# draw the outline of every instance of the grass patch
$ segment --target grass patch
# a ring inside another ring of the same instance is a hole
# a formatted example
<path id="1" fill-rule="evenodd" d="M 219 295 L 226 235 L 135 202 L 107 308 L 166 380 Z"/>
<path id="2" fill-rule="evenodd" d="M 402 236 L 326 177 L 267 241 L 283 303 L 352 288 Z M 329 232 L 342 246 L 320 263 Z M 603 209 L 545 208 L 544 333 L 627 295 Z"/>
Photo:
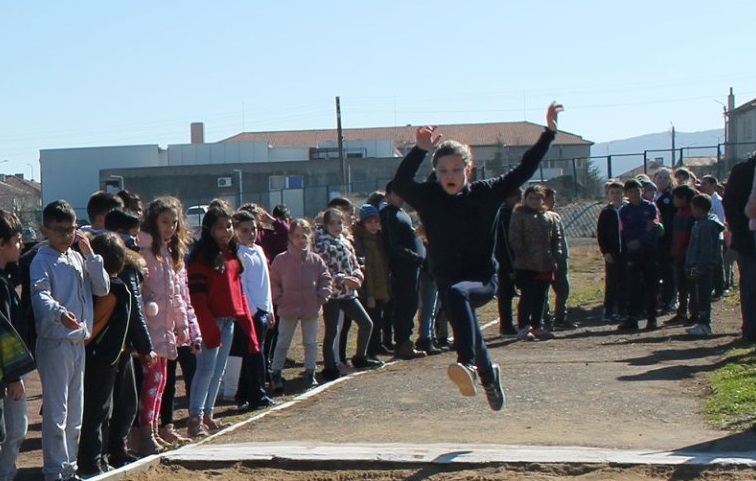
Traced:
<path id="1" fill-rule="evenodd" d="M 709 378 L 711 393 L 705 404 L 704 411 L 709 422 L 717 427 L 736 430 L 741 430 L 753 427 L 756 422 L 756 351 L 751 347 L 731 349 L 726 355 L 726 363 L 712 374 Z"/>

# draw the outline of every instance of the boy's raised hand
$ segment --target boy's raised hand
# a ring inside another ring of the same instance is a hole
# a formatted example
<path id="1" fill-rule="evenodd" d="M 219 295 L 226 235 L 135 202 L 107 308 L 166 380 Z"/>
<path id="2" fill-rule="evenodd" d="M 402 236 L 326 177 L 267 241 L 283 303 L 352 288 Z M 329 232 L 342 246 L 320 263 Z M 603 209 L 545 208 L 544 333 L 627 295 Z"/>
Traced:
<path id="1" fill-rule="evenodd" d="M 416 131 L 416 146 L 421 149 L 426 151 L 430 151 L 439 144 L 442 138 L 441 134 L 434 136 L 437 126 L 424 126 L 418 128 Z"/>
<path id="2" fill-rule="evenodd" d="M 76 229 L 75 234 L 76 240 L 78 241 L 81 252 L 87 258 L 92 252 L 91 245 L 87 236 L 83 231 Z"/>
<path id="3" fill-rule="evenodd" d="M 563 104 L 557 104 L 556 102 L 552 102 L 549 106 L 547 112 L 547 128 L 552 131 L 556 132 L 558 127 L 558 114 L 564 110 Z"/>

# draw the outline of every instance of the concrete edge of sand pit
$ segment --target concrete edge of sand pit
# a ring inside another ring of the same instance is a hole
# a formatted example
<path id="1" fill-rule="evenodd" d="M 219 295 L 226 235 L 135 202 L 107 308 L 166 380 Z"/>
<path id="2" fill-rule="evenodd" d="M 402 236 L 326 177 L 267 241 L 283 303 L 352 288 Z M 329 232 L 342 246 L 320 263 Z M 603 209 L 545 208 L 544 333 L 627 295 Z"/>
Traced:
<path id="1" fill-rule="evenodd" d="M 194 446 L 168 453 L 162 458 L 174 463 L 227 462 L 245 462 L 285 461 L 314 463 L 321 462 L 354 462 L 410 464 L 474 464 L 478 465 L 522 463 L 627 465 L 732 465 L 756 467 L 756 451 L 740 452 L 712 452 L 625 450 L 570 446 L 539 446 L 472 444 L 422 444 L 383 443 L 353 444 L 295 443 L 249 443 Z"/>

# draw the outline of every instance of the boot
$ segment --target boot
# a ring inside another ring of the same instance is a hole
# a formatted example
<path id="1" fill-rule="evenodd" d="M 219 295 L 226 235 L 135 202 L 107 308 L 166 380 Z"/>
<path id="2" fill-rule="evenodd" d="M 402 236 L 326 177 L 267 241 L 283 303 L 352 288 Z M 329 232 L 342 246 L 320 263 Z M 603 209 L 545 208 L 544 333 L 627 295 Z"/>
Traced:
<path id="1" fill-rule="evenodd" d="M 156 422 L 151 425 L 154 439 L 156 440 L 158 444 L 167 449 L 172 447 L 172 444 L 166 440 L 161 437 L 159 434 L 158 423 Z"/>
<path id="2" fill-rule="evenodd" d="M 164 451 L 163 447 L 157 442 L 153 434 L 152 425 L 139 426 L 139 433 L 138 454 L 143 457 L 160 453 Z"/>
<path id="3" fill-rule="evenodd" d="M 174 429 L 174 425 L 171 423 L 159 428 L 158 432 L 160 437 L 167 442 L 174 444 L 185 445 L 191 442 L 191 439 L 182 436 Z"/>
<path id="4" fill-rule="evenodd" d="M 138 426 L 132 426 L 129 431 L 127 438 L 126 447 L 126 451 L 134 453 L 138 453 L 139 449 L 140 432 Z"/>
<path id="5" fill-rule="evenodd" d="M 188 421 L 187 431 L 188 437 L 193 438 L 200 438 L 208 436 L 209 434 L 202 422 L 202 419 L 198 416 L 192 416 Z"/>
<path id="6" fill-rule="evenodd" d="M 281 371 L 280 370 L 276 371 L 271 371 L 271 386 L 274 393 L 279 394 L 284 394 L 284 384 Z"/>
<path id="7" fill-rule="evenodd" d="M 211 414 L 204 414 L 202 424 L 211 432 L 216 432 L 222 430 L 226 425 L 222 421 L 213 418 Z"/>
<path id="8" fill-rule="evenodd" d="M 304 371 L 304 383 L 306 388 L 308 389 L 313 388 L 319 385 L 319 384 L 316 379 L 315 374 L 315 370 L 308 370 L 310 369 Z"/>
<path id="9" fill-rule="evenodd" d="M 395 351 L 395 355 L 399 358 L 405 360 L 409 360 L 426 357 L 427 356 L 426 352 L 416 350 L 413 345 L 412 341 L 408 340 L 396 346 Z"/>

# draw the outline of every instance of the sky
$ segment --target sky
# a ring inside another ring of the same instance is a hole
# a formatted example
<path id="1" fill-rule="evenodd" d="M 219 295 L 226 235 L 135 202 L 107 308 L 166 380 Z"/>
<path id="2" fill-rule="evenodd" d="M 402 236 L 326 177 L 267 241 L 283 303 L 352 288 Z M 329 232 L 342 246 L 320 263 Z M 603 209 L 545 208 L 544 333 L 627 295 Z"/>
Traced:
<path id="1" fill-rule="evenodd" d="M 756 97 L 756 67 L 751 23 L 756 16 L 756 3 L 751 0 L 687 0 L 615 2 L 581 1 L 338 0 L 328 1 L 145 1 L 111 2 L 85 0 L 69 1 L 0 2 L 0 172 L 39 176 L 39 150 L 90 146 L 189 143 L 189 123 L 204 122 L 207 142 L 216 142 L 244 131 L 335 128 L 335 96 L 340 96 L 344 128 L 527 120 L 543 124 L 547 105 L 554 99 L 566 106 L 558 127 L 597 143 L 676 128 L 682 132 L 721 128 L 728 89 L 733 87 L 737 106 Z"/>

